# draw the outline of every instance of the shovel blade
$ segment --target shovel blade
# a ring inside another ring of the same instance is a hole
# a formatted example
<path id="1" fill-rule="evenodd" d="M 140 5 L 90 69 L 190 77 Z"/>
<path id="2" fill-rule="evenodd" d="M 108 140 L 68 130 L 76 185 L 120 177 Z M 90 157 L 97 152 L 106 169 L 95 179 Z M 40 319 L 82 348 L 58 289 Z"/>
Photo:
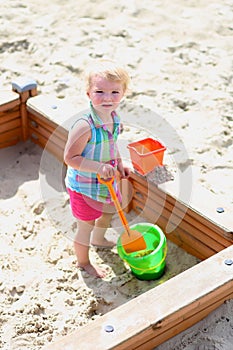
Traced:
<path id="1" fill-rule="evenodd" d="M 126 231 L 122 234 L 121 239 L 121 243 L 126 253 L 130 253 L 135 252 L 146 249 L 146 243 L 142 235 L 139 231 L 134 230 L 130 230 L 130 236 Z"/>

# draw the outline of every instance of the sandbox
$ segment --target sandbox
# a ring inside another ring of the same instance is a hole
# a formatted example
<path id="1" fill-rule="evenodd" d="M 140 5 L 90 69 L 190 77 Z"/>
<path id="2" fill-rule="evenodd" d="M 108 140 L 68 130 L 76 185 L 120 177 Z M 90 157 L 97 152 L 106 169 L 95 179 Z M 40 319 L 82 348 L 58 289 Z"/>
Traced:
<path id="1" fill-rule="evenodd" d="M 200 263 L 108 313 L 57 342 L 45 347 L 45 349 L 61 350 L 84 349 L 152 349 L 202 319 L 224 302 L 233 297 L 233 247 L 232 216 L 233 212 L 231 207 L 225 207 L 223 212 L 219 215 L 217 199 L 214 195 L 200 188 L 196 196 L 188 204 L 181 201 L 174 195 L 172 185 L 165 191 L 163 188 L 147 182 L 143 176 L 132 172 L 129 179 L 133 192 L 132 198 L 126 207 L 126 211 L 133 210 L 150 222 L 158 224 L 164 231 L 167 238 L 189 253 L 203 261 Z M 13 90 L 1 97 L 0 116 L 1 148 L 5 147 L 30 139 L 35 143 L 46 149 L 63 162 L 63 151 L 66 140 L 69 125 L 64 120 L 64 116 L 75 114 L 64 103 L 58 100 L 51 102 L 51 98 L 40 95 L 36 96 L 36 86 L 32 82 L 23 86 L 17 83 L 13 84 Z M 167 225 L 169 221 L 169 232 L 167 232 Z M 128 191 L 123 193 L 128 197 Z"/>

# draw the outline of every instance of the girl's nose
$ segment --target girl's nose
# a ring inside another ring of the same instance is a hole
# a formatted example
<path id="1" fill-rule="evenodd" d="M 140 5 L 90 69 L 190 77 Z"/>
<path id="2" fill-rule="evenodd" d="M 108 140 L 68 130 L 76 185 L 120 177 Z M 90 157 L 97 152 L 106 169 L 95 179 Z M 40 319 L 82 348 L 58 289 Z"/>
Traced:
<path id="1" fill-rule="evenodd" d="M 110 93 L 105 93 L 104 96 L 104 100 L 107 101 L 111 101 L 111 97 L 112 98 Z"/>

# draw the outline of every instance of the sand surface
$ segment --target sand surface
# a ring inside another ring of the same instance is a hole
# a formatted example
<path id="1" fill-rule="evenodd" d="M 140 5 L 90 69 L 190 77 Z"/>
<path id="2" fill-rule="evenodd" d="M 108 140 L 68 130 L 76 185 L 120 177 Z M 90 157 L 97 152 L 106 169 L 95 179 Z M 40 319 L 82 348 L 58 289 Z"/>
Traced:
<path id="1" fill-rule="evenodd" d="M 129 1 L 125 2 L 89 1 L 43 1 L 1 1 L 0 20 L 0 89 L 10 90 L 12 80 L 27 77 L 37 81 L 39 93 L 50 95 L 69 101 L 79 111 L 87 107 L 82 78 L 86 63 L 95 58 L 104 57 L 115 58 L 128 67 L 132 80 L 131 90 L 121 107 L 122 118 L 125 124 L 125 129 L 120 142 L 123 149 L 127 143 L 151 135 L 161 140 L 167 147 L 164 161 L 175 177 L 180 176 L 195 190 L 195 185 L 201 185 L 218 196 L 219 206 L 232 205 L 233 181 L 233 151 L 232 140 L 233 102 L 232 98 L 233 28 L 233 6 L 231 1 L 224 0 L 220 2 L 178 0 L 173 3 L 169 1 Z M 109 275 L 103 280 L 97 280 L 76 270 L 72 242 L 72 238 L 77 227 L 70 213 L 68 199 L 62 183 L 63 170 L 60 164 L 31 142 L 26 142 L 0 151 L 1 177 L 0 198 L 1 231 L 0 274 L 0 304 L 1 310 L 0 347 L 4 350 L 42 349 L 45 345 L 99 317 L 109 311 L 198 263 L 197 259 L 185 253 L 169 242 L 166 273 L 159 281 L 139 281 L 133 277 L 128 267 L 119 259 L 116 249 L 109 251 L 91 249 L 91 258 L 109 268 Z M 233 342 L 233 303 L 229 301 L 193 327 L 158 347 L 159 350 L 176 349 L 196 350 L 209 349 L 230 350 Z M 117 238 L 122 227 L 116 215 L 107 236 Z M 129 222 L 140 220 L 133 212 L 128 215 Z M 180 195 L 184 195 L 181 184 Z M 124 157 L 128 162 L 127 152 Z"/>

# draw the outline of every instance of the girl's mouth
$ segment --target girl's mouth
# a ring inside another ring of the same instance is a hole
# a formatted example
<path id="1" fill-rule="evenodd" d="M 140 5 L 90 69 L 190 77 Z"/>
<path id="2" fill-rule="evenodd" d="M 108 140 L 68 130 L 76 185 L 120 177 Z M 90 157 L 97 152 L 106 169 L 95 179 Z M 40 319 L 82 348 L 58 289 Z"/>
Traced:
<path id="1" fill-rule="evenodd" d="M 112 104 L 102 104 L 102 108 L 103 107 L 107 108 L 112 107 Z"/>

